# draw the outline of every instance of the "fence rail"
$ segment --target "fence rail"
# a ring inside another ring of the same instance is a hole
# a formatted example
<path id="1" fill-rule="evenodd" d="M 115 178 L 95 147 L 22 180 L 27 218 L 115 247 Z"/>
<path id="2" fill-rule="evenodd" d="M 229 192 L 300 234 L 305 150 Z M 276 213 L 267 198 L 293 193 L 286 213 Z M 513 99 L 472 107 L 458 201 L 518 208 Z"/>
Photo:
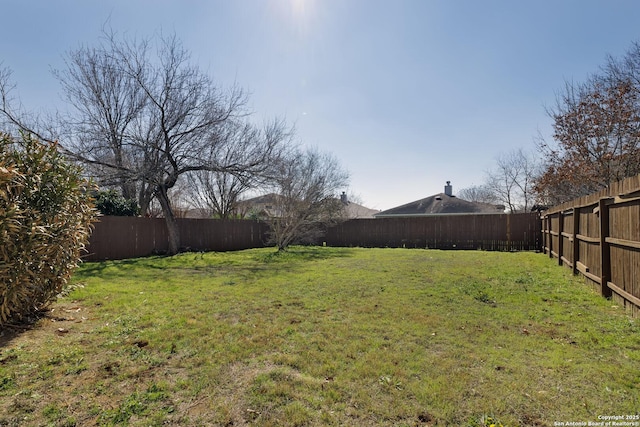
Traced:
<path id="1" fill-rule="evenodd" d="M 611 185 L 606 189 L 592 195 L 586 196 L 558 206 L 546 212 L 542 218 L 543 250 L 551 258 L 556 258 L 559 264 L 571 268 L 575 274 L 581 274 L 600 291 L 603 296 L 610 297 L 631 312 L 634 317 L 640 316 L 640 174 Z"/>

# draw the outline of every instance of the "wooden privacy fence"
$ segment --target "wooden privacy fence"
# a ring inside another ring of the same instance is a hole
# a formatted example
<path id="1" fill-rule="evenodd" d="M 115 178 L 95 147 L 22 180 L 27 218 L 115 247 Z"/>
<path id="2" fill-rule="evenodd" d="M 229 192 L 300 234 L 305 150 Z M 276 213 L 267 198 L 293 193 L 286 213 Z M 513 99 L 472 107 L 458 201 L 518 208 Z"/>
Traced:
<path id="1" fill-rule="evenodd" d="M 541 250 L 541 232 L 539 216 L 536 212 L 525 214 L 478 214 L 440 215 L 417 217 L 362 219 L 350 220 L 329 229 L 326 234 L 325 241 L 328 246 L 395 247 L 450 249 L 477 249 L 502 251 L 521 250 Z"/>
<path id="2" fill-rule="evenodd" d="M 628 309 L 634 317 L 640 316 L 640 175 L 616 183 L 597 193 L 577 199 L 555 207 L 546 212 L 542 218 L 544 251 L 552 258 L 557 258 L 559 264 L 572 268 L 573 272 L 581 274 L 598 288 L 603 296 L 610 297 L 618 303 Z"/>
<path id="3" fill-rule="evenodd" d="M 540 222 L 537 214 L 522 214 L 510 215 L 495 215 L 448 215 L 425 217 L 368 219 L 354 219 L 328 229 L 318 242 L 333 246 L 396 247 L 449 249 L 476 249 L 508 251 L 513 250 L 540 250 Z M 141 257 L 168 251 L 168 238 L 164 218 L 115 217 L 103 216 L 95 226 L 84 259 L 90 261 Z M 182 247 L 186 250 L 199 251 L 225 251 L 264 247 L 268 236 L 268 225 L 264 222 L 245 220 L 178 219 Z"/>
<path id="4" fill-rule="evenodd" d="M 114 259 L 125 259 L 152 255 L 158 253 L 166 253 L 168 249 L 168 239 L 165 220 L 160 218 L 123 217 L 103 216 L 96 225 L 87 248 L 88 252 L 84 259 L 91 261 Z M 181 219 L 177 219 L 183 249 L 194 251 L 224 251 L 263 247 L 267 239 L 268 226 L 263 222 L 248 220 Z"/>

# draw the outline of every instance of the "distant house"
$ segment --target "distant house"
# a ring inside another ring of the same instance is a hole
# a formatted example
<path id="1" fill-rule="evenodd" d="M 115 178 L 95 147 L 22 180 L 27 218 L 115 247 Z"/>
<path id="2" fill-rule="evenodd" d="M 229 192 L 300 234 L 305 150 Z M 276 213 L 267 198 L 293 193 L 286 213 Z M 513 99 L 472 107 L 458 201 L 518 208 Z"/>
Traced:
<path id="1" fill-rule="evenodd" d="M 274 193 L 271 193 L 244 200 L 238 202 L 238 211 L 241 217 L 248 218 L 267 218 L 278 217 L 282 214 L 279 207 L 280 196 Z"/>
<path id="2" fill-rule="evenodd" d="M 374 214 L 375 215 L 381 211 L 372 209 L 371 209 L 359 204 L 349 201 L 347 195 L 343 191 L 340 197 L 341 201 L 345 207 L 345 216 L 349 219 L 370 218 L 374 218 Z"/>
<path id="3" fill-rule="evenodd" d="M 238 211 L 244 217 L 264 218 L 277 217 L 281 215 L 278 200 L 281 196 L 273 193 L 267 194 L 238 202 Z M 345 208 L 345 215 L 347 219 L 366 218 L 373 218 L 376 213 L 381 211 L 371 209 L 359 204 L 349 201 L 345 191 L 339 197 Z"/>
<path id="4" fill-rule="evenodd" d="M 200 208 L 189 208 L 187 209 L 174 209 L 174 216 L 178 218 L 197 219 L 209 219 L 214 217 L 212 209 Z"/>
<path id="5" fill-rule="evenodd" d="M 449 180 L 444 187 L 444 192 L 390 209 L 378 213 L 373 216 L 377 218 L 425 216 L 459 214 L 499 214 L 504 213 L 504 206 L 484 203 L 472 202 L 460 199 L 453 195 L 453 189 Z"/>

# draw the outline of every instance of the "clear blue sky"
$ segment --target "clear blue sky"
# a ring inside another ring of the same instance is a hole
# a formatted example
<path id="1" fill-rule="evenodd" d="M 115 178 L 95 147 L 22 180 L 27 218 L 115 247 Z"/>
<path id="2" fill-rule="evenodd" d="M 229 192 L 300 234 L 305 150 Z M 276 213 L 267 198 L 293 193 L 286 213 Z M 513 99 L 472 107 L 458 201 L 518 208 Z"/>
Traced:
<path id="1" fill-rule="evenodd" d="M 174 32 L 193 54 L 193 59 L 221 85 L 237 83 L 252 92 L 251 105 L 258 120 L 281 115 L 296 126 L 300 142 L 332 152 L 352 174 L 350 191 L 370 208 L 386 209 L 443 191 L 444 181 L 451 180 L 455 190 L 482 183 L 485 171 L 493 166 L 495 157 L 514 148 L 534 149 L 534 137 L 551 135 L 551 122 L 545 112 L 566 80 L 581 81 L 605 63 L 606 55 L 621 56 L 633 41 L 640 41 L 640 2 L 632 0 L 282 0 L 98 0 L 24 0 L 20 1 L 0 0 L 3 20 L 0 29 L 0 62 L 14 71 L 13 79 L 25 108 L 43 112 L 61 105 L 58 84 L 49 70 L 63 67 L 62 54 L 73 48 L 96 43 L 106 21 L 117 33 L 143 37 Z"/>

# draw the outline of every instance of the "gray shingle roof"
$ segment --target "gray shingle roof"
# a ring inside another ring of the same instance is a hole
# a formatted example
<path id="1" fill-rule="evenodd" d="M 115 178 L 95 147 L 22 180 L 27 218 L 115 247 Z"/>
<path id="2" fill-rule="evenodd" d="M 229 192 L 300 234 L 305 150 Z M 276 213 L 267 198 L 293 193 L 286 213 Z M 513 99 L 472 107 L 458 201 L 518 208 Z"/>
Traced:
<path id="1" fill-rule="evenodd" d="M 374 217 L 403 216 L 420 216 L 450 214 L 485 214 L 489 213 L 493 214 L 504 213 L 504 208 L 501 209 L 494 205 L 482 203 L 471 202 L 441 193 L 435 195 L 380 212 Z"/>

